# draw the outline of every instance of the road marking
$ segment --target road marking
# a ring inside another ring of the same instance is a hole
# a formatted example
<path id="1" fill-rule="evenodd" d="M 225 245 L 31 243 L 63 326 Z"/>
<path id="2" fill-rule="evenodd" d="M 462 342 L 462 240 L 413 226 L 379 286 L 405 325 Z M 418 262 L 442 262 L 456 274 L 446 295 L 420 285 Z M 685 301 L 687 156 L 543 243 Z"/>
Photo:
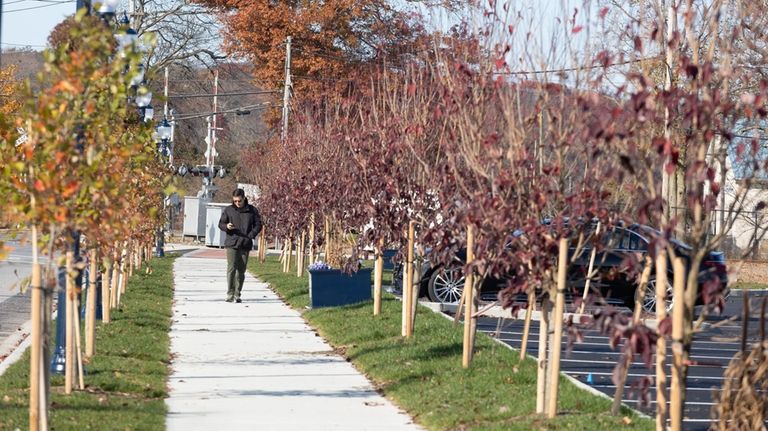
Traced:
<path id="1" fill-rule="evenodd" d="M 584 376 L 588 374 L 592 374 L 594 376 L 613 376 L 613 373 L 603 372 L 596 372 L 582 371 L 578 372 L 574 371 L 566 371 L 567 374 L 578 376 Z M 688 377 L 694 379 L 709 380 L 724 380 L 724 377 L 704 376 L 690 376 Z M 628 373 L 627 375 L 630 377 L 648 377 L 649 374 Z"/>
<path id="2" fill-rule="evenodd" d="M 697 343 L 694 343 L 694 347 L 695 351 L 705 350 L 709 351 L 722 352 L 728 352 L 729 355 L 731 351 L 734 354 L 741 349 L 725 350 L 721 348 L 718 349 L 714 348 L 702 347 L 695 345 Z M 574 342 L 573 345 L 576 346 L 595 346 L 610 347 L 608 343 L 579 342 Z M 520 342 L 523 340 L 516 338 L 496 338 L 505 341 L 515 341 Z M 534 344 L 538 344 L 538 339 L 531 338 L 528 342 L 529 344 L 533 343 Z M 725 357 L 718 357 L 724 359 L 729 359 L 733 357 L 732 353 L 731 356 Z M 599 352 L 589 352 L 597 354 Z"/>

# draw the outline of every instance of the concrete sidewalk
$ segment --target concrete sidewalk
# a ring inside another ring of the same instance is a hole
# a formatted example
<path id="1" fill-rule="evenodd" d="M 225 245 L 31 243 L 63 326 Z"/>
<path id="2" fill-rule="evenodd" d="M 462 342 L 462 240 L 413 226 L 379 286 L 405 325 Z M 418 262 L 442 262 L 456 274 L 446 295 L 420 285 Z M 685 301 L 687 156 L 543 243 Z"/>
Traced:
<path id="1" fill-rule="evenodd" d="M 167 430 L 233 430 L 248 429 L 271 430 L 418 430 L 412 419 L 375 391 L 368 380 L 334 351 L 306 324 L 299 314 L 283 303 L 266 285 L 249 274 L 246 278 L 242 296 L 243 304 L 226 303 L 226 261 L 223 250 L 201 249 L 177 258 L 174 268 L 175 294 L 171 335 L 172 373 L 169 383 Z"/>

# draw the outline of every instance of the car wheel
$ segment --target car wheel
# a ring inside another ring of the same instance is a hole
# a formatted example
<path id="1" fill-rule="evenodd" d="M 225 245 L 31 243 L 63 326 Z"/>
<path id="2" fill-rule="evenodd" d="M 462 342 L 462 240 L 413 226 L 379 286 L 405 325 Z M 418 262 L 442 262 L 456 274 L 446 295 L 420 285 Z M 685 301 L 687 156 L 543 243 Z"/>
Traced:
<path id="1" fill-rule="evenodd" d="M 455 304 L 459 302 L 464 288 L 464 275 L 460 266 L 445 268 L 439 268 L 432 273 L 428 283 L 428 295 L 431 301 L 436 302 L 450 304 Z"/>
<path id="2" fill-rule="evenodd" d="M 640 302 L 643 311 L 647 313 L 656 313 L 656 278 L 652 277 L 649 281 L 645 290 L 645 294 Z M 666 287 L 666 294 L 665 307 L 667 312 L 671 311 L 673 303 L 673 287 L 667 278 Z M 638 288 L 635 293 L 636 298 L 640 294 L 640 290 Z"/>

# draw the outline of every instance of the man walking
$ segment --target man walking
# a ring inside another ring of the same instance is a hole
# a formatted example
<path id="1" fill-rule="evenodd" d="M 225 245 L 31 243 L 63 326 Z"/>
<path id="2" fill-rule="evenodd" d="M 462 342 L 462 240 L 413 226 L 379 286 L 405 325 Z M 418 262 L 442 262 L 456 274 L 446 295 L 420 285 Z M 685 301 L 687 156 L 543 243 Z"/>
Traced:
<path id="1" fill-rule="evenodd" d="M 224 246 L 227 250 L 227 278 L 228 288 L 226 301 L 241 303 L 241 294 L 249 253 L 253 246 L 253 241 L 263 228 L 261 218 L 256 208 L 248 203 L 243 189 L 237 188 L 232 195 L 233 204 L 223 210 L 218 227 L 227 234 Z"/>

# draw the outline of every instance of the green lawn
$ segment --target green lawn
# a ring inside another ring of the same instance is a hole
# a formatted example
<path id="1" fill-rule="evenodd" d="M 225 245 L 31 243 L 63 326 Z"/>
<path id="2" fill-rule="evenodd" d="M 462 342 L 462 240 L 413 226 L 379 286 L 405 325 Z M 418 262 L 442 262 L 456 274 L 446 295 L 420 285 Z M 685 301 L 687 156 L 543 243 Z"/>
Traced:
<path id="1" fill-rule="evenodd" d="M 740 281 L 735 283 L 731 288 L 731 290 L 751 289 L 764 290 L 768 289 L 768 284 L 763 283 L 751 282 L 742 282 Z"/>
<path id="2" fill-rule="evenodd" d="M 146 275 L 143 270 L 135 272 L 128 282 L 127 293 L 123 296 L 121 310 L 113 310 L 111 324 L 98 323 L 96 329 L 96 355 L 86 367 L 86 391 L 76 391 L 68 396 L 63 393 L 64 376 L 53 376 L 51 391 L 50 427 L 56 430 L 163 430 L 165 425 L 168 367 L 170 343 L 168 333 L 171 325 L 172 277 L 172 265 L 174 257 L 152 259 L 153 274 Z M 0 379 L 0 430 L 28 429 L 28 386 L 29 356 L 27 351 L 22 359 L 9 368 Z"/>
<path id="3" fill-rule="evenodd" d="M 560 416 L 550 421 L 532 413 L 535 409 L 536 364 L 531 360 L 519 362 L 517 354 L 481 333 L 478 337 L 475 361 L 468 371 L 461 367 L 462 345 L 462 326 L 454 327 L 450 321 L 422 307 L 417 314 L 415 336 L 407 341 L 400 336 L 401 303 L 389 294 L 384 297 L 381 316 L 373 318 L 371 302 L 350 306 L 305 310 L 308 303 L 307 279 L 283 273 L 277 258 L 270 258 L 263 264 L 251 259 L 248 269 L 267 282 L 293 307 L 303 312 L 304 317 L 340 352 L 346 356 L 382 390 L 386 396 L 412 415 L 416 421 L 431 430 L 529 430 L 533 429 L 556 430 L 613 430 L 617 429 L 646 430 L 654 429 L 653 423 L 626 411 L 619 417 L 609 416 L 610 402 L 579 389 L 565 379 L 561 379 Z"/>

